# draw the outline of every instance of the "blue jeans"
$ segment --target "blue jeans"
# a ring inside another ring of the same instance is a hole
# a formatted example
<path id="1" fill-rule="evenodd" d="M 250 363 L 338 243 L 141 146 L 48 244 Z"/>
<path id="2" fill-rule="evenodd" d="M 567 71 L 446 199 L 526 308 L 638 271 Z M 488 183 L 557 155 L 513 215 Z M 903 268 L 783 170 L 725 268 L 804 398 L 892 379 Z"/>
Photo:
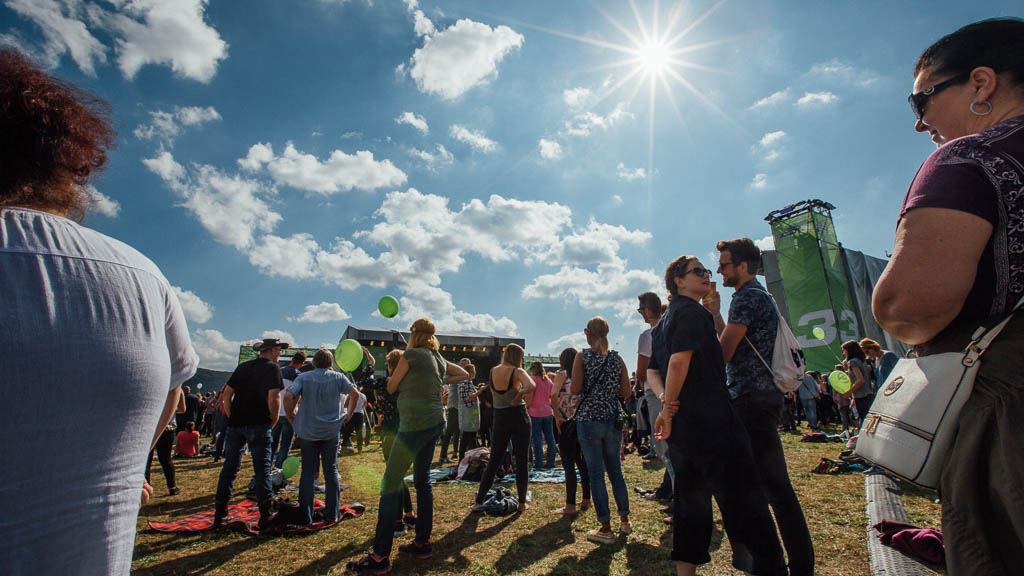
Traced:
<path id="1" fill-rule="evenodd" d="M 611 520 L 608 495 L 604 479 L 606 469 L 611 483 L 619 516 L 628 516 L 630 511 L 627 486 L 621 469 L 620 450 L 622 439 L 622 432 L 615 428 L 613 419 L 608 421 L 577 421 L 577 427 L 579 442 L 583 451 L 588 472 L 592 498 L 598 521 L 604 524 Z"/>
<path id="2" fill-rule="evenodd" d="M 401 431 L 397 434 L 388 459 L 382 483 L 373 548 L 374 555 L 385 557 L 389 556 L 393 545 L 395 525 L 401 519 L 402 497 L 402 487 L 404 483 L 404 477 L 410 465 L 413 465 L 414 486 L 417 494 L 417 516 L 415 530 L 415 541 L 422 544 L 429 542 L 432 529 L 433 515 L 433 502 L 432 489 L 429 475 L 434 449 L 445 428 L 444 422 L 432 428 L 418 431 Z"/>
<path id="3" fill-rule="evenodd" d="M 311 440 L 303 438 L 301 449 L 302 464 L 299 488 L 299 502 L 304 521 L 307 525 L 312 522 L 314 506 L 313 486 L 322 462 L 325 485 L 325 499 L 324 520 L 331 523 L 337 519 L 339 507 L 340 491 L 337 462 L 338 450 L 338 439 L 336 435 L 328 439 L 320 440 Z"/>
<path id="4" fill-rule="evenodd" d="M 809 426 L 817 426 L 818 422 L 816 411 L 817 404 L 817 400 L 813 398 L 808 399 L 802 399 L 801 402 L 804 408 L 805 416 Z"/>
<path id="5" fill-rule="evenodd" d="M 271 453 L 275 468 L 282 468 L 284 462 L 287 458 L 291 449 L 294 433 L 293 428 L 287 418 L 282 416 L 272 431 L 272 442 Z"/>
<path id="6" fill-rule="evenodd" d="M 255 478 L 255 486 L 258 502 L 263 503 L 271 501 L 273 497 L 271 482 L 271 467 L 270 454 L 271 430 L 269 425 L 249 425 L 235 427 L 229 426 L 225 433 L 224 462 L 219 479 L 215 499 L 218 505 L 226 505 L 232 495 L 232 486 L 241 466 L 241 459 L 247 443 L 251 453 Z"/>
<path id="7" fill-rule="evenodd" d="M 553 430 L 554 420 L 554 416 L 546 416 L 542 417 L 531 417 L 534 464 L 534 468 L 543 468 L 541 467 L 553 468 L 557 451 Z M 545 442 L 547 446 L 546 461 L 542 460 L 542 449 Z"/>
<path id="8" fill-rule="evenodd" d="M 215 426 L 215 432 L 217 436 L 215 444 L 215 450 L 213 455 L 216 460 L 223 456 L 228 420 L 227 416 L 218 410 L 216 415 Z"/>

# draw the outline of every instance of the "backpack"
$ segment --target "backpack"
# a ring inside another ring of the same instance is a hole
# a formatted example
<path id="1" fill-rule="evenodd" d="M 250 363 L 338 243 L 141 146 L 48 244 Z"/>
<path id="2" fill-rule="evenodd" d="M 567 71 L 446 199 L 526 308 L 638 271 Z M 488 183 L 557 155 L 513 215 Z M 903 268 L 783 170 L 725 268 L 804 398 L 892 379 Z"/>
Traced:
<path id="1" fill-rule="evenodd" d="M 788 324 L 781 314 L 774 300 L 769 293 L 765 291 L 766 295 L 771 299 L 775 308 L 777 319 L 777 329 L 771 365 L 763 358 L 755 347 L 745 335 L 744 338 L 764 365 L 772 374 L 775 385 L 784 395 L 797 390 L 800 386 L 807 367 L 802 349 Z"/>

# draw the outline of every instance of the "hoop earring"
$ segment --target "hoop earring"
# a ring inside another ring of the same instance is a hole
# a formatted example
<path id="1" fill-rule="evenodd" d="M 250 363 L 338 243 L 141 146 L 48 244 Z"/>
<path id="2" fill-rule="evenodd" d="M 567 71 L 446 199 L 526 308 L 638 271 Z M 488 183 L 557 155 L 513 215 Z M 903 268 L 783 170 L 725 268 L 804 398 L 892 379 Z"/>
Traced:
<path id="1" fill-rule="evenodd" d="M 991 102 L 984 102 L 988 107 L 987 111 L 983 112 L 979 112 L 975 110 L 975 106 L 978 102 L 972 102 L 969 107 L 971 113 L 977 116 L 985 116 L 989 114 L 993 111 L 993 107 Z"/>

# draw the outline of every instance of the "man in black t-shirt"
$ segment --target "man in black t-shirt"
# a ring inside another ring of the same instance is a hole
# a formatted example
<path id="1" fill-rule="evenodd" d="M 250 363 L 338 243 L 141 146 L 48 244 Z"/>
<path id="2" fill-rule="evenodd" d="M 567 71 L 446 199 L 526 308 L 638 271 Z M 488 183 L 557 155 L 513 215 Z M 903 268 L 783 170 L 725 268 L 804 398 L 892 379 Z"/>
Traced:
<path id="1" fill-rule="evenodd" d="M 225 385 L 222 397 L 224 410 L 228 417 L 223 465 L 218 484 L 215 500 L 214 527 L 220 526 L 225 518 L 233 483 L 239 470 L 244 449 L 248 444 L 252 457 L 255 476 L 254 480 L 260 515 L 258 528 L 263 529 L 272 518 L 271 459 L 271 431 L 279 418 L 280 402 L 280 391 L 283 386 L 281 370 L 277 363 L 282 349 L 291 346 L 274 338 L 266 338 L 252 347 L 260 354 L 258 358 L 243 363 L 238 366 Z"/>

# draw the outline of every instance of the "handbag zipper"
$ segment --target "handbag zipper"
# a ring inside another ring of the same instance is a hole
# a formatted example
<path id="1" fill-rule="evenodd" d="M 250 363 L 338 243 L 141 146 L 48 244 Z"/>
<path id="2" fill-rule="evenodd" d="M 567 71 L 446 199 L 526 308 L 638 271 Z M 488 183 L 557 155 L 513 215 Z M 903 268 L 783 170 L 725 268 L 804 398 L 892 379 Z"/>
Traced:
<path id="1" fill-rule="evenodd" d="M 884 422 L 902 430 L 912 434 L 929 442 L 933 442 L 934 434 L 925 431 L 890 417 L 872 413 L 869 413 L 868 418 L 870 421 L 866 427 L 866 431 L 873 434 L 875 431 L 879 422 Z"/>

